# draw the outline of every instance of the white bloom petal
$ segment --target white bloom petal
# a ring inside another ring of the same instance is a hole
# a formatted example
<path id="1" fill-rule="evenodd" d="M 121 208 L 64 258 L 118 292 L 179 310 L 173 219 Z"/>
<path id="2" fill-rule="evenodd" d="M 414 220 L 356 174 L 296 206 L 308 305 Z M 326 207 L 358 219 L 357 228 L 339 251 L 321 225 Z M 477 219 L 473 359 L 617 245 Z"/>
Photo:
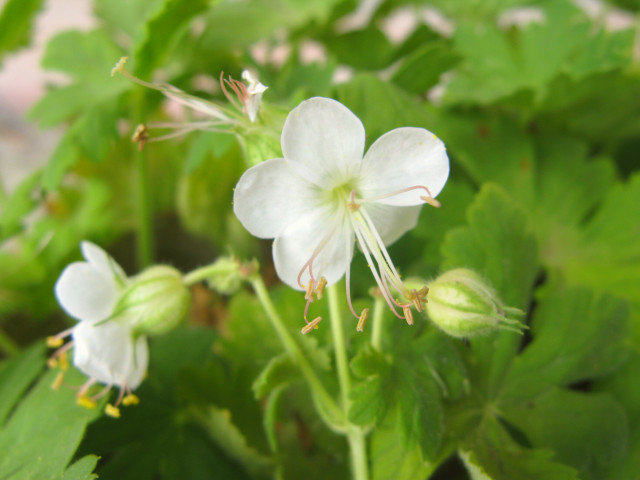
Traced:
<path id="1" fill-rule="evenodd" d="M 112 312 L 117 300 L 118 290 L 113 276 L 107 275 L 88 262 L 75 262 L 66 267 L 55 285 L 55 294 L 62 308 L 71 316 L 81 321 L 96 322 L 107 318 Z"/>
<path id="2" fill-rule="evenodd" d="M 320 244 L 324 244 L 313 262 L 313 273 L 316 280 L 324 275 L 329 285 L 338 281 L 344 274 L 353 254 L 353 235 L 346 219 L 337 219 L 335 215 L 331 216 L 326 212 L 317 211 L 306 215 L 290 226 L 276 238 L 273 244 L 273 255 L 276 271 L 280 279 L 293 288 L 303 290 L 298 283 L 298 276 L 304 265 L 311 257 Z M 309 271 L 305 270 L 301 278 L 301 283 L 306 286 L 310 280 Z"/>
<path id="3" fill-rule="evenodd" d="M 126 275 L 118 263 L 100 247 L 89 241 L 82 241 L 80 246 L 83 257 L 95 268 L 106 276 L 116 276 L 122 279 L 126 278 Z"/>
<path id="4" fill-rule="evenodd" d="M 449 162 L 443 142 L 425 128 L 403 127 L 387 132 L 374 143 L 366 154 L 362 164 L 360 185 L 363 197 L 367 198 L 383 195 L 414 186 L 426 186 L 433 197 L 437 196 L 445 185 L 449 172 Z M 419 198 L 426 194 L 425 190 L 417 189 L 378 200 L 380 203 L 399 206 L 421 205 L 425 202 Z"/>
<path id="5" fill-rule="evenodd" d="M 365 132 L 361 122 L 347 107 L 332 99 L 316 97 L 303 102 L 288 115 L 284 125 L 281 139 L 283 155 L 307 180 L 324 187 L 335 187 L 352 179 L 359 172 L 365 143 Z"/>
<path id="6" fill-rule="evenodd" d="M 81 322 L 74 329 L 72 334 L 74 343 L 74 365 L 89 377 L 107 385 L 121 386 L 125 385 L 134 390 L 142 381 L 147 370 L 148 362 L 148 349 L 146 340 L 143 336 L 134 342 L 130 328 L 115 321 L 111 321 L 98 325 Z"/>
<path id="7" fill-rule="evenodd" d="M 385 245 L 390 245 L 393 243 L 408 231 L 414 228 L 417 224 L 422 206 L 400 207 L 385 205 L 376 202 L 365 205 L 366 210 L 374 224 Z"/>
<path id="8" fill-rule="evenodd" d="M 319 201 L 319 192 L 317 187 L 296 174 L 287 162 L 283 159 L 271 159 L 249 169 L 242 175 L 234 191 L 234 212 L 245 228 L 255 236 L 262 238 L 274 238 L 287 227 L 297 221 L 300 217 L 316 208 Z"/>

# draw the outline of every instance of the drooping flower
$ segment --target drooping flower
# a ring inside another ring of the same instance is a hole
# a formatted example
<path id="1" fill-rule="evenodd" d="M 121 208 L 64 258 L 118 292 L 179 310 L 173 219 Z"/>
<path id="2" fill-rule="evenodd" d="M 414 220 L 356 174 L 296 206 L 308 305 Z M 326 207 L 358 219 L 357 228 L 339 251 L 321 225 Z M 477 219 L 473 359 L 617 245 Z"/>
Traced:
<path id="1" fill-rule="evenodd" d="M 247 119 L 253 124 L 257 119 L 263 93 L 268 87 L 259 82 L 255 74 L 248 70 L 242 71 L 242 77 L 246 84 L 231 77 L 225 78 L 222 72 L 220 76 L 220 86 L 224 94 L 234 108 L 194 96 L 170 84 L 147 82 L 136 77 L 124 68 L 128 57 L 122 57 L 111 71 L 112 76 L 118 73 L 141 85 L 161 92 L 169 99 L 189 108 L 201 115 L 202 119 L 186 122 L 156 122 L 137 126 L 132 139 L 142 147 L 147 142 L 153 142 L 181 136 L 196 130 L 205 131 L 231 133 L 233 129 L 244 125 Z M 155 128 L 174 130 L 162 136 L 150 137 L 148 131 Z"/>
<path id="2" fill-rule="evenodd" d="M 391 310 L 399 317 L 412 324 L 411 307 L 422 310 L 428 289 L 408 289 L 403 282 L 388 253 L 386 247 L 416 225 L 421 207 L 426 203 L 439 207 L 435 198 L 443 188 L 449 173 L 449 162 L 443 142 L 426 129 L 409 127 L 397 128 L 381 136 L 364 155 L 365 133 L 362 123 L 347 107 L 332 99 L 316 97 L 303 102 L 288 115 L 282 131 L 281 144 L 284 158 L 271 159 L 247 170 L 237 184 L 234 195 L 234 212 L 246 229 L 259 238 L 273 238 L 273 256 L 277 274 L 282 281 L 294 288 L 306 291 L 307 306 L 304 317 L 306 322 L 309 303 L 321 295 L 325 285 L 336 283 L 346 274 L 347 296 L 351 312 L 364 323 L 368 309 L 357 315 L 351 303 L 349 280 L 353 246 L 356 240 L 365 257 L 380 290 Z"/>
<path id="3" fill-rule="evenodd" d="M 114 315 L 116 306 L 122 294 L 130 283 L 121 267 L 99 247 L 87 241 L 81 243 L 81 251 L 86 261 L 73 263 L 66 267 L 55 285 L 55 294 L 62 308 L 78 322 L 75 326 L 47 339 L 48 346 L 59 348 L 48 361 L 51 367 L 59 366 L 61 370 L 54 384 L 56 388 L 61 384 L 64 372 L 68 367 L 67 352 L 73 348 L 73 364 L 89 378 L 77 394 L 78 403 L 88 407 L 94 406 L 97 399 L 107 394 L 113 386 L 121 389 L 116 405 L 108 404 L 105 411 L 111 416 L 119 416 L 118 405 L 137 403 L 137 398 L 131 393 L 140 383 L 146 373 L 148 361 L 148 355 L 146 337 L 134 335 L 133 325 L 124 317 Z M 96 382 L 106 385 L 102 392 L 92 397 L 87 396 L 88 391 Z M 71 341 L 64 343 L 66 337 L 71 337 Z"/>

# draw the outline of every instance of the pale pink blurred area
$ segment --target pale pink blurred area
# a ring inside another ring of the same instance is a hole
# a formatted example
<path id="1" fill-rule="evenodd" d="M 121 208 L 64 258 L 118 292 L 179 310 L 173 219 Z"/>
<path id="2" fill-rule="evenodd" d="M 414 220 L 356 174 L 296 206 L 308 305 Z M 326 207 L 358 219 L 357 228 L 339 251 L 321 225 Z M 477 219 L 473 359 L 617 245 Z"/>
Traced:
<path id="1" fill-rule="evenodd" d="M 44 71 L 40 65 L 46 43 L 57 33 L 64 30 L 73 29 L 87 30 L 93 28 L 95 24 L 90 0 L 48 0 L 35 21 L 31 45 L 8 55 L 0 66 L 0 181 L 3 191 L 8 194 L 16 188 L 24 178 L 47 161 L 60 136 L 60 132 L 56 130 L 43 131 L 25 121 L 25 115 L 44 93 L 47 84 L 52 82 L 57 83 L 64 79 L 63 75 Z M 4 8 L 6 0 L 0 0 L 0 8 Z"/>

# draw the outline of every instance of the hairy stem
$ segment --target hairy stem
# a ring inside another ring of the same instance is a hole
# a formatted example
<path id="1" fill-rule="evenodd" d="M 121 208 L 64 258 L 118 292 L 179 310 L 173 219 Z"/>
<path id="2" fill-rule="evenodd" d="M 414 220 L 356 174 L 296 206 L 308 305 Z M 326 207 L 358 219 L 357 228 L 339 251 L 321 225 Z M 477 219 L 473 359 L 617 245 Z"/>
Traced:
<path id="1" fill-rule="evenodd" d="M 301 371 L 317 399 L 327 411 L 331 417 L 339 420 L 341 424 L 346 424 L 346 416 L 326 390 L 307 359 L 299 345 L 292 336 L 275 308 L 264 283 L 259 275 L 252 275 L 249 280 L 262 306 L 286 351 Z"/>
<path id="2" fill-rule="evenodd" d="M 335 284 L 328 288 L 328 298 L 332 333 L 333 337 L 336 366 L 341 394 L 341 399 L 342 407 L 346 413 L 349 409 L 350 403 L 351 380 L 349 371 L 349 367 L 342 323 L 343 321 L 339 305 L 339 294 Z M 354 425 L 350 425 L 346 433 L 350 449 L 351 459 L 352 476 L 354 480 L 368 480 L 368 465 L 365 435 L 361 428 Z"/>

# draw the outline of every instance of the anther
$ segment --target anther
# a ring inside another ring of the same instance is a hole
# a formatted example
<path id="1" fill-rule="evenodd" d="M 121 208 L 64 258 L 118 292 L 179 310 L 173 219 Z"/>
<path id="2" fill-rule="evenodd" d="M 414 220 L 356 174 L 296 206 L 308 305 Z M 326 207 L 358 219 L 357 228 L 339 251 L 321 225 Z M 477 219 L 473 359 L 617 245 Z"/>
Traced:
<path id="1" fill-rule="evenodd" d="M 76 403 L 80 406 L 81 406 L 85 408 L 92 409 L 97 407 L 97 403 L 93 400 L 85 395 L 80 395 L 76 397 Z"/>
<path id="2" fill-rule="evenodd" d="M 142 150 L 144 146 L 149 139 L 148 129 L 146 125 L 140 123 L 136 128 L 131 138 L 132 142 L 139 144 L 137 149 Z"/>
<path id="3" fill-rule="evenodd" d="M 62 346 L 64 342 L 64 339 L 58 336 L 51 336 L 47 337 L 46 342 L 47 347 L 52 348 L 58 348 Z"/>
<path id="4" fill-rule="evenodd" d="M 410 306 L 403 306 L 403 313 L 405 318 L 408 325 L 412 325 L 414 324 L 412 311 Z"/>
<path id="5" fill-rule="evenodd" d="M 369 308 L 365 308 L 361 313 L 358 321 L 356 329 L 359 333 L 364 331 L 364 327 L 367 321 L 369 313 Z"/>
<path id="6" fill-rule="evenodd" d="M 135 405 L 139 404 L 140 400 L 139 399 L 136 395 L 132 394 L 128 394 L 123 398 L 122 403 L 125 406 Z"/>
<path id="7" fill-rule="evenodd" d="M 123 56 L 118 61 L 114 67 L 112 68 L 110 73 L 111 77 L 115 76 L 116 73 L 120 73 L 124 70 L 124 66 L 126 63 L 129 57 Z"/>
<path id="8" fill-rule="evenodd" d="M 121 414 L 120 415 L 120 410 L 116 407 L 108 403 L 105 407 L 105 414 L 114 418 L 120 418 Z"/>
<path id="9" fill-rule="evenodd" d="M 54 390 L 59 390 L 62 385 L 64 377 L 64 372 L 59 372 L 51 385 L 51 389 Z"/>
<path id="10" fill-rule="evenodd" d="M 68 358 L 66 352 L 63 352 L 59 357 L 59 366 L 62 371 L 64 371 L 68 370 L 69 366 Z"/>
<path id="11" fill-rule="evenodd" d="M 50 357 L 47 361 L 47 366 L 50 368 L 57 368 L 58 364 L 58 362 L 57 358 L 53 357 Z"/>
<path id="12" fill-rule="evenodd" d="M 311 321 L 301 329 L 301 334 L 305 335 L 313 330 L 318 328 L 318 324 L 322 319 L 323 318 L 319 316 L 315 318 L 315 319 Z"/>
<path id="13" fill-rule="evenodd" d="M 432 206 L 437 208 L 441 207 L 441 203 L 437 200 L 434 198 L 430 196 L 420 196 L 420 199 Z"/>
<path id="14" fill-rule="evenodd" d="M 315 287 L 314 291 L 317 299 L 321 299 L 323 295 L 325 288 L 327 284 L 327 281 L 325 277 L 320 277 L 320 278 Z"/>
<path id="15" fill-rule="evenodd" d="M 308 302 L 312 302 L 313 300 L 313 296 L 314 292 L 315 284 L 314 280 L 310 279 L 305 293 L 305 297 L 304 297 Z"/>

